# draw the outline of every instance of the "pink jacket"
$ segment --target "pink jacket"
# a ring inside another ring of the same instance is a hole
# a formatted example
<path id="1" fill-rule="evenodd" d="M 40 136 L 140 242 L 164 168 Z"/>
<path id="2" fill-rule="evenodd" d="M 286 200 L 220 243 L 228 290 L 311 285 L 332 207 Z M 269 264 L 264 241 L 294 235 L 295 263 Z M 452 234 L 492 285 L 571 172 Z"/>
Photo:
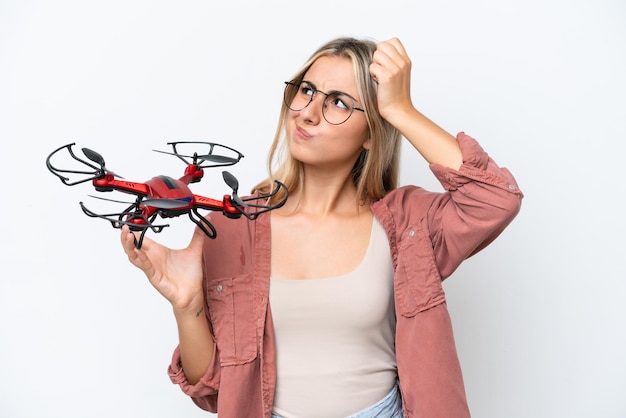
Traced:
<path id="1" fill-rule="evenodd" d="M 393 191 L 372 205 L 372 210 L 387 232 L 395 270 L 394 285 L 396 317 L 396 356 L 405 417 L 470 417 L 442 283 L 467 258 L 484 248 L 498 236 L 517 214 L 520 208 L 522 194 L 508 170 L 498 167 L 474 139 L 462 133 L 457 136 L 463 155 L 463 166 L 457 171 L 432 164 L 431 169 L 447 191 L 442 193 L 430 192 L 416 186 L 406 186 Z M 218 413 L 220 418 L 270 417 L 276 381 L 274 331 L 269 303 L 270 245 L 270 216 L 263 215 L 253 222 L 243 219 L 235 220 L 213 216 L 218 234 L 216 240 L 206 240 L 204 259 L 207 312 L 216 343 L 217 353 L 211 366 L 196 385 L 188 384 L 181 368 L 178 347 L 174 353 L 168 372 L 173 383 L 178 384 L 200 408 Z"/>

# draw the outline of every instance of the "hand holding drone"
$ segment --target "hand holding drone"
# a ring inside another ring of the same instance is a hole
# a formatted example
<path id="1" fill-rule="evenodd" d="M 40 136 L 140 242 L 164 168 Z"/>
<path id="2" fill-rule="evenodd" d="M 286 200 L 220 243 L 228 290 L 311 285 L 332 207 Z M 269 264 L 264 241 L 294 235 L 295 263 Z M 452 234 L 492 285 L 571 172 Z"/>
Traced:
<path id="1" fill-rule="evenodd" d="M 135 196 L 135 201 L 120 213 L 96 214 L 80 202 L 81 209 L 88 216 L 108 220 L 114 228 L 120 228 L 124 225 L 128 225 L 131 231 L 140 231 L 139 239 L 135 239 L 135 247 L 140 249 L 147 230 L 159 233 L 169 224 L 157 225 L 153 223 L 157 217 L 170 218 L 185 214 L 210 238 L 214 238 L 218 235 L 215 227 L 197 210 L 220 211 L 229 218 L 238 218 L 244 216 L 252 221 L 261 214 L 283 206 L 289 194 L 284 184 L 275 180 L 275 188 L 271 193 L 243 198 L 238 196 L 238 180 L 228 171 L 222 171 L 223 180 L 232 190 L 232 195 L 225 195 L 219 200 L 194 194 L 189 188 L 189 184 L 199 182 L 204 176 L 204 168 L 231 166 L 239 162 L 243 155 L 232 148 L 219 144 L 207 142 L 180 141 L 167 143 L 172 146 L 172 152 L 153 150 L 157 152 L 176 156 L 187 165 L 183 177 L 175 179 L 161 174 L 143 183 L 139 183 L 127 181 L 106 168 L 104 159 L 99 153 L 87 148 L 82 148 L 82 152 L 89 161 L 79 158 L 72 149 L 73 143 L 59 147 L 46 158 L 47 168 L 65 184 L 71 186 L 90 181 L 96 190 L 100 192 L 118 191 Z M 58 169 L 51 163 L 51 159 L 65 149 L 72 159 L 88 168 L 81 170 Z M 207 149 L 206 153 L 189 155 L 178 153 L 177 147 L 186 147 L 190 144 Z M 284 197 L 274 204 L 267 204 L 282 189 Z M 75 174 L 79 179 L 72 180 L 64 175 Z M 130 203 L 111 199 L 99 198 L 120 203 Z"/>

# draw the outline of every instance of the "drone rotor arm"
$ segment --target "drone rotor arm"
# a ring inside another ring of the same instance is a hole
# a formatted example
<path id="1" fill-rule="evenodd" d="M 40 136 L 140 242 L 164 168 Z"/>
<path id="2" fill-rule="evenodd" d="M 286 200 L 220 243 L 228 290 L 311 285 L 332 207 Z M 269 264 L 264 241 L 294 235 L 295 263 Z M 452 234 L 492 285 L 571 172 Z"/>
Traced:
<path id="1" fill-rule="evenodd" d="M 193 208 L 203 209 L 211 211 L 223 211 L 227 208 L 223 201 L 218 200 L 199 195 L 193 194 Z"/>

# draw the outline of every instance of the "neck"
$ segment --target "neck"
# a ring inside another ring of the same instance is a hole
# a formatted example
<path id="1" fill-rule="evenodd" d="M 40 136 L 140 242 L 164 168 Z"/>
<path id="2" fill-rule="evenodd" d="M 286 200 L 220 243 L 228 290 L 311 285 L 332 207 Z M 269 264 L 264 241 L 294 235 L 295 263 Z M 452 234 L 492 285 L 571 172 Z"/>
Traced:
<path id="1" fill-rule="evenodd" d="M 318 170 L 305 166 L 303 172 L 303 180 L 301 186 L 289 199 L 284 211 L 285 215 L 299 213 L 311 216 L 322 217 L 345 214 L 359 214 L 366 206 L 360 200 L 350 172 L 339 173 L 322 169 Z"/>

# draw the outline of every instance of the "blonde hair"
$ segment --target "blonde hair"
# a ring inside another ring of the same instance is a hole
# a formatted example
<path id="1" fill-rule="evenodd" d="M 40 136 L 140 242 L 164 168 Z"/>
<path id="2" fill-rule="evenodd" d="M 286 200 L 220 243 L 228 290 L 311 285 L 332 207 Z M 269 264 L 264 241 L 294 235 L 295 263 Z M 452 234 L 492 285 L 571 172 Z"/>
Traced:
<path id="1" fill-rule="evenodd" d="M 358 90 L 368 123 L 370 142 L 369 149 L 362 151 L 356 162 L 352 172 L 353 181 L 357 189 L 357 196 L 361 202 L 376 201 L 398 186 L 400 147 L 400 132 L 382 118 L 378 110 L 377 97 L 377 85 L 370 76 L 369 69 L 376 46 L 375 42 L 368 40 L 361 40 L 349 37 L 341 37 L 327 42 L 315 51 L 291 80 L 301 80 L 315 61 L 321 57 L 333 57 L 348 58 L 352 63 Z M 267 162 L 269 177 L 253 188 L 253 192 L 268 193 L 272 191 L 275 179 L 282 181 L 291 193 L 301 188 L 302 170 L 302 163 L 291 157 L 284 132 L 286 119 L 289 110 L 283 102 L 274 139 L 270 149 Z M 284 196 L 276 195 L 272 199 L 279 200 Z"/>

